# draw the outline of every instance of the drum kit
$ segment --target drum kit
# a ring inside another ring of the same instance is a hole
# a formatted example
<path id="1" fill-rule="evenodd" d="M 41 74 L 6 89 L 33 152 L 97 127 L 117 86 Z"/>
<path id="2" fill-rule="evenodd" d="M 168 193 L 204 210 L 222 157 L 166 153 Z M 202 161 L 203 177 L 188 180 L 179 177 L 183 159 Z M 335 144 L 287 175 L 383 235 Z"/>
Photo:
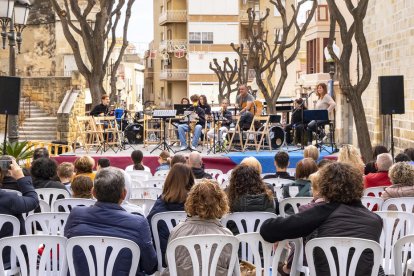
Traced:
<path id="1" fill-rule="evenodd" d="M 116 118 L 119 127 L 122 132 L 123 142 L 131 145 L 134 144 L 142 144 L 143 142 L 144 127 L 143 126 L 143 112 L 138 112 L 130 111 L 123 109 L 119 108 L 114 110 L 114 114 Z M 135 114 L 132 116 L 133 112 Z"/>

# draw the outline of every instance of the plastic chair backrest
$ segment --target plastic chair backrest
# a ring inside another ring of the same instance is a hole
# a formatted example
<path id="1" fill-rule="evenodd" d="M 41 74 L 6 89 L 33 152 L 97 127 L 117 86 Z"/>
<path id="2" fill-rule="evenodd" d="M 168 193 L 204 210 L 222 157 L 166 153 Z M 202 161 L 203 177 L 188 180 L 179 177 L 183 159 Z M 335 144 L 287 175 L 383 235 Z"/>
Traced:
<path id="1" fill-rule="evenodd" d="M 51 211 L 51 208 L 47 202 L 43 200 L 39 199 L 39 205 L 41 213 L 46 213 Z M 23 214 L 22 215 L 25 220 L 28 215 L 34 214 L 36 209 L 33 210 L 27 213 Z"/>
<path id="2" fill-rule="evenodd" d="M 310 273 L 310 275 L 317 275 L 314 260 L 314 251 L 316 247 L 322 249 L 326 257 L 327 262 L 329 266 L 331 276 L 337 275 L 338 276 L 355 275 L 358 262 L 363 251 L 367 249 L 371 249 L 373 254 L 373 264 L 371 276 L 377 276 L 381 262 L 382 250 L 380 244 L 374 241 L 356 238 L 338 237 L 327 237 L 323 238 L 315 238 L 308 241 L 305 247 L 305 251 Z M 354 253 L 350 256 L 349 251 L 354 248 Z M 337 268 L 335 259 L 339 262 Z M 334 255 L 332 252 L 338 252 Z M 351 257 L 351 261 L 347 259 Z M 336 274 L 338 270 L 340 274 Z M 349 268 L 349 272 L 347 272 Z"/>
<path id="3" fill-rule="evenodd" d="M 403 272 L 403 267 L 407 262 L 408 255 L 411 254 L 411 258 L 412 256 L 413 249 L 414 243 L 414 235 L 408 235 L 404 237 L 403 237 L 396 241 L 393 247 L 393 253 L 394 259 L 393 257 L 395 273 L 394 275 L 404 275 Z"/>
<path id="4" fill-rule="evenodd" d="M 142 209 L 145 217 L 148 216 L 149 213 L 154 205 L 156 201 L 155 199 L 130 199 L 129 202 L 136 205 L 140 206 Z"/>
<path id="5" fill-rule="evenodd" d="M 145 187 L 150 187 L 163 188 L 165 180 L 165 178 L 161 178 L 153 177 L 153 178 L 143 181 L 144 188 Z"/>
<path id="6" fill-rule="evenodd" d="M 281 187 L 282 185 L 286 185 L 294 183 L 294 181 L 289 179 L 277 178 L 267 178 L 269 179 L 264 179 L 263 182 L 273 185 L 273 187 Z"/>
<path id="7" fill-rule="evenodd" d="M 229 180 L 229 175 L 225 174 L 222 174 L 217 177 L 217 181 L 219 184 L 220 185 L 226 181 Z"/>
<path id="8" fill-rule="evenodd" d="M 219 185 L 222 190 L 224 190 L 230 185 L 230 181 L 229 180 L 225 180 L 224 182 L 220 184 L 219 182 Z"/>
<path id="9" fill-rule="evenodd" d="M 187 249 L 191 259 L 193 271 L 191 275 L 200 276 L 216 275 L 216 270 L 221 253 L 226 245 L 231 245 L 231 256 L 229 262 L 227 275 L 229 276 L 233 274 L 234 270 L 239 270 L 238 263 L 238 249 L 239 241 L 236 237 L 227 235 L 196 235 L 173 239 L 168 245 L 166 254 L 169 267 L 170 276 L 178 276 L 176 260 L 175 256 L 177 247 L 183 246 Z M 235 274 L 239 276 L 239 273 Z"/>
<path id="10" fill-rule="evenodd" d="M 154 177 L 161 177 L 166 178 L 167 174 L 168 176 L 169 170 L 160 170 L 154 173 Z"/>
<path id="11" fill-rule="evenodd" d="M 66 212 L 70 212 L 73 207 L 78 206 L 90 206 L 94 205 L 97 201 L 92 199 L 76 198 L 66 198 L 64 199 L 60 199 L 55 201 L 53 207 L 53 212 L 57 212 L 61 211 L 58 209 L 63 209 L 65 213 Z"/>
<path id="12" fill-rule="evenodd" d="M 313 198 L 311 197 L 290 197 L 292 198 L 287 198 L 282 200 L 279 204 L 279 207 L 280 215 L 284 217 L 288 216 L 290 214 L 286 214 L 286 206 L 291 206 L 293 209 L 294 214 L 297 214 L 299 211 L 298 207 L 301 205 L 305 205 L 311 202 Z"/>
<path id="13" fill-rule="evenodd" d="M 368 209 L 371 211 L 374 211 L 381 210 L 381 208 L 384 202 L 381 197 L 363 196 L 361 199 L 362 204 Z"/>
<path id="14" fill-rule="evenodd" d="M 269 268 L 272 268 L 272 271 L 277 271 L 278 265 L 281 260 L 283 250 L 289 247 L 289 242 L 294 243 L 295 247 L 294 255 L 291 267 L 290 275 L 296 275 L 299 273 L 297 269 L 302 264 L 299 262 L 303 260 L 303 243 L 301 238 L 297 239 L 279 241 L 276 248 L 273 243 L 269 243 L 264 240 L 259 233 L 244 233 L 236 236 L 241 243 L 248 245 L 248 251 L 252 253 L 247 255 L 249 256 L 242 255 L 240 259 L 254 264 L 256 267 L 256 276 L 265 276 L 272 275 Z"/>
<path id="15" fill-rule="evenodd" d="M 378 187 L 374 187 L 366 188 L 364 191 L 364 196 L 370 196 L 377 197 L 381 197 L 381 195 L 388 186 L 376 186 Z"/>
<path id="16" fill-rule="evenodd" d="M 147 180 L 131 179 L 131 187 L 129 188 L 143 188 L 147 186 L 143 182 Z"/>
<path id="17" fill-rule="evenodd" d="M 141 170 L 135 170 L 131 171 L 127 171 L 127 173 L 131 176 L 131 180 L 135 180 L 136 179 L 140 181 L 142 181 L 150 179 L 152 176 L 152 174 L 150 172 Z"/>
<path id="18" fill-rule="evenodd" d="M 375 212 L 383 219 L 383 226 L 380 241 L 383 251 L 383 262 L 382 266 L 386 275 L 390 274 L 394 274 L 393 257 L 392 253 L 393 247 L 399 238 L 408 235 L 414 234 L 414 215 L 406 212 L 396 211 L 383 211 L 379 212 Z"/>
<path id="19" fill-rule="evenodd" d="M 204 171 L 212 176 L 215 181 L 219 176 L 223 174 L 223 172 L 221 170 L 217 169 L 205 169 Z"/>
<path id="20" fill-rule="evenodd" d="M 61 196 L 64 198 L 69 198 L 71 197 L 68 191 L 63 189 L 53 188 L 40 188 L 34 190 L 37 192 L 39 199 L 46 201 L 52 209 L 54 202 Z"/>
<path id="21" fill-rule="evenodd" d="M 2 229 L 4 225 L 10 223 L 12 226 L 12 235 L 15 236 L 19 236 L 20 230 L 20 221 L 15 216 L 3 214 L 0 214 L 0 229 Z M 7 270 L 9 276 L 15 274 L 20 271 L 16 263 L 16 258 L 15 254 L 12 250 L 10 253 L 10 268 L 11 269 Z M 1 251 L 0 254 L 1 256 Z"/>
<path id="22" fill-rule="evenodd" d="M 32 214 L 27 217 L 25 221 L 25 228 L 27 234 L 37 234 L 37 226 L 40 226 L 41 230 L 43 235 L 55 235 L 64 236 L 64 228 L 69 215 L 69 213 L 54 213 L 48 212 L 50 213 L 38 213 Z"/>
<path id="23" fill-rule="evenodd" d="M 168 228 L 169 232 L 180 222 L 186 220 L 187 216 L 186 212 L 182 211 L 173 211 L 169 212 L 164 212 L 158 213 L 153 216 L 151 220 L 151 228 L 153 235 L 156 250 L 157 254 L 158 264 L 158 270 L 160 273 L 163 269 L 162 264 L 162 255 L 160 241 L 159 233 L 158 229 L 158 225 L 160 221 L 164 221 Z"/>
<path id="24" fill-rule="evenodd" d="M 54 275 L 65 276 L 67 273 L 67 267 L 65 247 L 67 239 L 61 236 L 43 235 L 23 235 L 21 236 L 8 237 L 0 239 L 0 253 L 3 251 L 5 247 L 11 247 L 13 252 L 15 252 L 20 265 L 21 275 L 29 276 L 48 275 Z M 2 254 L 0 254 L 0 274 L 4 276 L 4 266 L 2 256 Z M 39 246 L 41 243 L 43 246 L 43 250 L 41 255 L 38 254 Z"/>
<path id="25" fill-rule="evenodd" d="M 381 211 L 386 211 L 390 209 L 389 207 L 391 206 L 395 206 L 396 207 L 392 210 L 408 212 L 409 213 L 413 213 L 414 201 L 414 197 L 402 197 L 400 198 L 392 198 L 385 201 L 382 206 Z"/>
<path id="26" fill-rule="evenodd" d="M 161 188 L 149 187 L 143 187 L 139 188 L 131 188 L 130 197 L 130 199 L 155 199 L 155 200 L 162 194 L 162 190 Z"/>
<path id="27" fill-rule="evenodd" d="M 112 237 L 100 236 L 81 236 L 70 238 L 67 242 L 66 249 L 66 253 L 68 261 L 69 271 L 71 275 L 76 275 L 73 256 L 74 254 L 74 248 L 80 247 L 86 257 L 90 276 L 112 275 L 116 275 L 116 271 L 113 271 L 116 259 L 120 251 L 125 248 L 129 249 L 132 255 L 131 266 L 129 273 L 130 276 L 135 276 L 137 271 L 140 258 L 140 248 L 135 242 L 125 239 Z M 110 251 L 109 259 L 105 263 L 106 255 Z M 90 247 L 93 247 L 95 253 L 93 254 Z"/>
<path id="28" fill-rule="evenodd" d="M 226 174 L 229 176 L 230 179 L 231 174 L 233 170 L 234 169 L 229 169 L 231 170 L 228 170 Z"/>

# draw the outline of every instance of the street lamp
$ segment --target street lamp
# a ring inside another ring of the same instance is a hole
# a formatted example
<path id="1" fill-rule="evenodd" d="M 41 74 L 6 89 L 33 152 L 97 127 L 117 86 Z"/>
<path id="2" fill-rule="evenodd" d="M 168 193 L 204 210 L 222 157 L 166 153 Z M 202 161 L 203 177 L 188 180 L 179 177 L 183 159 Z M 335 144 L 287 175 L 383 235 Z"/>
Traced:
<path id="1" fill-rule="evenodd" d="M 329 64 L 330 65 L 329 70 L 330 79 L 329 84 L 329 93 L 333 98 L 334 96 L 334 79 L 335 71 L 336 71 L 334 58 L 330 55 L 327 45 L 324 49 L 324 55 L 326 60 Z M 340 55 L 340 50 L 335 41 L 334 40 L 332 47 L 334 53 L 338 58 Z"/>
<path id="2" fill-rule="evenodd" d="M 15 47 L 17 42 L 18 50 L 19 54 L 22 41 L 22 32 L 26 25 L 29 12 L 30 2 L 27 0 L 0 0 L 0 19 L 2 43 L 3 49 L 5 49 L 7 39 L 9 43 L 9 76 L 16 76 L 16 56 Z M 9 141 L 13 142 L 18 140 L 18 115 L 13 115 L 9 117 L 8 123 L 9 125 L 8 131 Z M 9 30 L 7 31 L 8 26 Z"/>

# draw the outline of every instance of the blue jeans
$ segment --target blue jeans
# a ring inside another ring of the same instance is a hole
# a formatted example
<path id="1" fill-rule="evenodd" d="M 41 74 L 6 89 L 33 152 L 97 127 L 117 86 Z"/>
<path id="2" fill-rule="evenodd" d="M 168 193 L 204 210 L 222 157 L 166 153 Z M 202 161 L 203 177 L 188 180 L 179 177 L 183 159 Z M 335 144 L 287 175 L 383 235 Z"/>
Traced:
<path id="1" fill-rule="evenodd" d="M 180 139 L 181 145 L 182 146 L 187 146 L 186 131 L 187 133 L 190 129 L 188 125 L 186 124 L 180 124 L 178 127 L 179 141 Z M 203 127 L 202 126 L 197 124 L 195 127 L 192 141 L 192 145 L 193 147 L 197 147 L 198 145 L 198 141 L 201 135 Z"/>

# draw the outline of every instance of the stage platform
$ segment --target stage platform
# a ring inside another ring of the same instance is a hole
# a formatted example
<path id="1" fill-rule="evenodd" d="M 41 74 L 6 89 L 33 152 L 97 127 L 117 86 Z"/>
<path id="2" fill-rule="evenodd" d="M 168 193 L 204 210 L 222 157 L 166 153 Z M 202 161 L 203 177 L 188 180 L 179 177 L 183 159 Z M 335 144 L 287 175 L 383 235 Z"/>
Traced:
<path id="1" fill-rule="evenodd" d="M 129 149 L 116 152 L 110 149 L 105 152 L 99 152 L 91 151 L 88 153 L 79 149 L 74 153 L 68 153 L 53 157 L 58 163 L 65 162 L 73 162 L 77 157 L 85 155 L 90 155 L 96 160 L 103 158 L 108 158 L 113 166 L 124 169 L 132 163 L 130 156 L 133 150 L 138 149 L 142 151 L 144 155 L 143 163 L 150 168 L 153 174 L 158 165 L 158 156 L 162 150 L 158 149 L 151 153 L 151 151 L 156 146 L 151 146 L 144 148 L 143 145 L 135 145 Z M 207 149 L 198 148 L 202 156 L 202 160 L 206 169 L 219 169 L 225 173 L 241 162 L 244 158 L 252 156 L 258 159 L 261 164 L 263 169 L 263 173 L 271 173 L 275 171 L 274 162 L 274 156 L 279 150 L 257 152 L 255 151 L 220 153 L 207 153 Z M 289 168 L 295 168 L 297 162 L 303 158 L 303 151 L 296 147 L 283 147 L 281 150 L 289 152 L 290 162 Z M 332 155 L 325 151 L 320 152 L 320 159 L 325 158 L 336 159 L 336 156 Z M 181 152 L 171 153 L 171 155 L 178 154 L 188 155 L 191 151 L 185 151 Z M 179 147 L 173 147 L 174 151 L 178 151 Z"/>

